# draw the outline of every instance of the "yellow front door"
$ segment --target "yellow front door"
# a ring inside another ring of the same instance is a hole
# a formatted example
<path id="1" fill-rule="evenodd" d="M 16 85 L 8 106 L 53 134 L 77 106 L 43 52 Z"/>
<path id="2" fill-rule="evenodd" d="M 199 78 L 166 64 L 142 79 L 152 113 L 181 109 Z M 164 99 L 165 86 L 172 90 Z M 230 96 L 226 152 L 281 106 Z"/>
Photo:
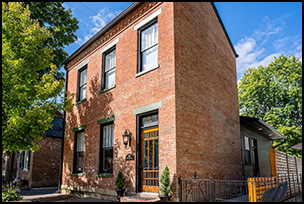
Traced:
<path id="1" fill-rule="evenodd" d="M 142 130 L 141 141 L 142 152 L 141 159 L 141 166 L 143 167 L 141 171 L 141 177 L 142 189 L 140 189 L 144 192 L 153 192 L 158 193 L 159 179 L 159 154 L 158 156 L 159 150 L 159 134 L 158 128 L 154 128 L 152 129 Z"/>

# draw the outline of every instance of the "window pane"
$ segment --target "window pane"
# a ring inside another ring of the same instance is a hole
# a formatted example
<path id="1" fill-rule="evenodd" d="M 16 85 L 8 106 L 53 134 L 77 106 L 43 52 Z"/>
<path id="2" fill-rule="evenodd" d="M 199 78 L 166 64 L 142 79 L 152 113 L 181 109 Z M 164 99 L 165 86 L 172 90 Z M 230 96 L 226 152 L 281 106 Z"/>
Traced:
<path id="1" fill-rule="evenodd" d="M 150 140 L 149 143 L 149 170 L 153 170 L 153 165 L 152 167 L 153 162 L 152 164 L 153 154 L 153 144 L 154 140 Z"/>
<path id="2" fill-rule="evenodd" d="M 83 152 L 84 148 L 84 132 L 81 132 L 77 134 L 77 147 L 76 151 L 79 152 Z"/>
<path id="3" fill-rule="evenodd" d="M 111 69 L 115 67 L 116 65 L 116 50 L 113 50 L 113 51 L 106 55 L 105 68 L 105 72 L 106 72 Z"/>
<path id="4" fill-rule="evenodd" d="M 158 46 L 156 46 L 149 49 L 142 53 L 142 71 L 148 70 L 154 68 L 158 66 Z"/>
<path id="5" fill-rule="evenodd" d="M 82 171 L 83 169 L 83 153 L 77 153 L 77 169 L 75 170 L 79 171 Z"/>
<path id="6" fill-rule="evenodd" d="M 142 120 L 142 122 L 144 126 L 150 123 L 153 123 L 158 122 L 158 115 L 151 115 L 153 116 L 144 117 Z"/>
<path id="7" fill-rule="evenodd" d="M 111 88 L 115 86 L 115 69 L 112 70 L 106 73 L 105 78 L 105 83 L 106 81 L 105 88 Z"/>
<path id="8" fill-rule="evenodd" d="M 80 72 L 80 81 L 79 85 L 82 86 L 84 84 L 86 84 L 87 73 L 87 69 L 86 69 Z"/>
<path id="9" fill-rule="evenodd" d="M 146 29 L 141 32 L 141 51 L 142 51 L 158 43 L 158 25 L 157 23 L 153 24 L 153 25 Z"/>
<path id="10" fill-rule="evenodd" d="M 84 86 L 80 87 L 80 93 L 79 100 L 85 99 L 86 97 L 86 85 L 82 85 Z"/>
<path id="11" fill-rule="evenodd" d="M 113 147 L 114 131 L 114 124 L 109 125 L 105 126 L 103 128 L 103 148 L 106 148 Z"/>
<path id="12" fill-rule="evenodd" d="M 249 138 L 245 136 L 244 138 L 245 142 L 244 140 L 245 144 L 245 150 L 250 150 L 249 147 Z"/>
<path id="13" fill-rule="evenodd" d="M 144 142 L 144 170 L 147 170 L 147 165 L 148 151 L 148 142 L 146 139 Z"/>
<path id="14" fill-rule="evenodd" d="M 104 171 L 111 172 L 113 172 L 113 150 L 112 148 L 110 149 L 105 149 L 104 154 L 105 155 L 104 158 L 105 158 L 104 165 Z"/>
<path id="15" fill-rule="evenodd" d="M 154 142 L 154 170 L 158 170 L 159 169 L 158 166 L 159 161 L 158 156 L 159 156 L 158 153 L 159 155 L 158 150 L 158 139 L 155 139 Z"/>

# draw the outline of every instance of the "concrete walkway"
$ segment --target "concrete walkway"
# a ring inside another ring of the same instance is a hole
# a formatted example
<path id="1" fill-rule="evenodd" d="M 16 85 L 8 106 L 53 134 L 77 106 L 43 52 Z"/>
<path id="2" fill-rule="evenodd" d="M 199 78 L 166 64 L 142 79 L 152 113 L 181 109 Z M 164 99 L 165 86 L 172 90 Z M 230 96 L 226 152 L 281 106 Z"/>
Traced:
<path id="1" fill-rule="evenodd" d="M 24 189 L 19 191 L 18 194 L 23 197 L 23 200 L 16 202 L 113 202 L 113 201 L 98 199 L 99 198 L 81 197 L 77 195 L 70 194 L 70 195 L 58 193 L 58 188 L 32 188 L 30 189 Z"/>

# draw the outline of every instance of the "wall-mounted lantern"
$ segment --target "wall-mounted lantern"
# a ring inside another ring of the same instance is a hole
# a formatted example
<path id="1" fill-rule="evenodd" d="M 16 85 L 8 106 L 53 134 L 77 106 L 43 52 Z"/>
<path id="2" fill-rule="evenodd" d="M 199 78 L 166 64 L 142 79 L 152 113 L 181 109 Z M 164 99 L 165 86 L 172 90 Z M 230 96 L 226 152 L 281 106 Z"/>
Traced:
<path id="1" fill-rule="evenodd" d="M 128 143 L 129 141 L 129 146 L 131 146 L 131 138 L 132 134 L 127 128 L 122 136 L 123 138 L 123 142 L 126 148 L 127 148 Z"/>

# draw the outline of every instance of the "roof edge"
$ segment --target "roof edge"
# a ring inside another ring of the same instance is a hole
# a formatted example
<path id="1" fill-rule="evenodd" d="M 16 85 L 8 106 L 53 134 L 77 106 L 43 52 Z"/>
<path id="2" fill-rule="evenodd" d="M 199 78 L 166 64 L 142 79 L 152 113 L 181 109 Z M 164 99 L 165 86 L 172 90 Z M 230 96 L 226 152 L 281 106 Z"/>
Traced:
<path id="1" fill-rule="evenodd" d="M 217 10 L 215 5 L 214 2 L 210 2 L 218 19 L 224 32 L 232 50 L 235 56 L 235 58 L 238 58 L 239 56 L 236 52 L 236 51 L 228 34 L 227 30 L 226 30 L 224 25 Z"/>
<path id="2" fill-rule="evenodd" d="M 93 43 L 102 35 L 105 33 L 114 26 L 121 20 L 125 17 L 131 12 L 139 6 L 145 2 L 135 2 L 130 5 L 113 19 L 106 25 L 100 30 L 92 37 L 80 47 L 72 54 L 63 61 L 62 64 L 65 65 L 72 60 L 79 54 L 87 48 Z M 66 70 L 65 66 L 64 67 Z"/>

